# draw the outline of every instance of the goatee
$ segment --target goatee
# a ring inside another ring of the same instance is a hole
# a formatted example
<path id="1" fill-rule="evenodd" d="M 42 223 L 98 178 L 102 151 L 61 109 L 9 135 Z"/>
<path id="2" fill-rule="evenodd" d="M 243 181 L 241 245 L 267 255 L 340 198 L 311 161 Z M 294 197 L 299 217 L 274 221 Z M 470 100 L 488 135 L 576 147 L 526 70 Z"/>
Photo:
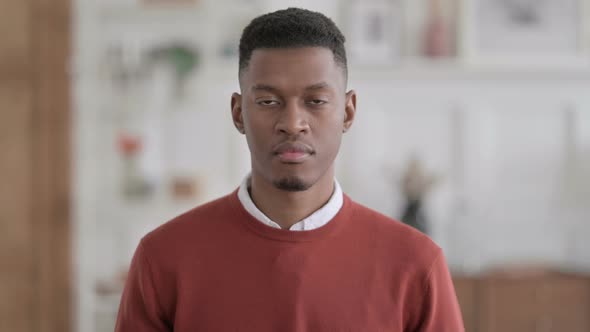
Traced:
<path id="1" fill-rule="evenodd" d="M 287 178 L 282 178 L 273 182 L 274 186 L 277 188 L 281 190 L 293 192 L 304 191 L 308 189 L 309 189 L 310 185 L 306 183 L 301 179 L 297 177 L 285 177 Z"/>

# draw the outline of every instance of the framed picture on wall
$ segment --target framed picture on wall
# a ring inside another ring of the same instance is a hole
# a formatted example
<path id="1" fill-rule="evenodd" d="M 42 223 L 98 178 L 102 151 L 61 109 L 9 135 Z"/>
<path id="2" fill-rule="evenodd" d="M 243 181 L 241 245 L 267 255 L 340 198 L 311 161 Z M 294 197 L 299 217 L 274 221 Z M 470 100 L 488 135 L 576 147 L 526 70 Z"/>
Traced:
<path id="1" fill-rule="evenodd" d="M 347 20 L 346 24 L 348 51 L 351 63 L 359 65 L 376 66 L 387 66 L 395 64 L 401 56 L 403 16 L 401 0 L 351 0 L 345 2 L 345 9 Z"/>
<path id="2" fill-rule="evenodd" d="M 468 64 L 481 65 L 526 67 L 581 67 L 589 65 L 587 32 L 588 4 L 586 0 L 462 0 L 462 50 L 464 58 Z"/>

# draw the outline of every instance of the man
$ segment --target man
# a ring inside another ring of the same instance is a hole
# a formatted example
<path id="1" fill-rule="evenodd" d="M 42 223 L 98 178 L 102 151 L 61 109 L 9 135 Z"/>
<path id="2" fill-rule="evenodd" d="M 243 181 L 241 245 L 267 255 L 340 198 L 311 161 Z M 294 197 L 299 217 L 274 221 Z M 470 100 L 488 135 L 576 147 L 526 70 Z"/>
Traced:
<path id="1" fill-rule="evenodd" d="M 235 128 L 246 136 L 251 155 L 251 173 L 234 193 L 187 212 L 153 231 L 142 239 L 134 256 L 120 306 L 116 331 L 253 331 L 260 332 L 347 331 L 452 332 L 463 331 L 462 321 L 452 284 L 441 249 L 421 233 L 356 203 L 344 194 L 334 178 L 334 164 L 343 134 L 353 124 L 356 108 L 356 93 L 352 90 L 346 92 L 347 70 L 344 37 L 331 20 L 318 13 L 292 8 L 257 17 L 244 29 L 240 44 L 239 78 L 241 94 L 234 93 L 231 99 L 231 111 Z"/>

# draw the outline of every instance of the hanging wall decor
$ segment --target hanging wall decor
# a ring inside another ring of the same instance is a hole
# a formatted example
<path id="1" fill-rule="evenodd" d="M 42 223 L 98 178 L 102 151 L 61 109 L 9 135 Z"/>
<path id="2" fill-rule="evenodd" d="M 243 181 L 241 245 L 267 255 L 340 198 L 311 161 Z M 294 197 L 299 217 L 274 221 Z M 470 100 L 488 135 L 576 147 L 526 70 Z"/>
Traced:
<path id="1" fill-rule="evenodd" d="M 587 20 L 586 15 L 586 1 L 580 0 L 463 0 L 463 50 L 467 62 L 478 65 L 534 67 L 560 66 L 558 67 L 588 66 L 586 31 Z"/>
<path id="2" fill-rule="evenodd" d="M 368 1 L 354 0 L 347 3 L 347 16 L 349 19 L 347 23 L 348 36 L 349 40 L 348 44 L 351 61 L 359 65 L 374 66 L 393 65 L 398 61 L 402 54 L 401 45 L 403 20 L 402 5 L 401 0 L 382 0 Z"/>

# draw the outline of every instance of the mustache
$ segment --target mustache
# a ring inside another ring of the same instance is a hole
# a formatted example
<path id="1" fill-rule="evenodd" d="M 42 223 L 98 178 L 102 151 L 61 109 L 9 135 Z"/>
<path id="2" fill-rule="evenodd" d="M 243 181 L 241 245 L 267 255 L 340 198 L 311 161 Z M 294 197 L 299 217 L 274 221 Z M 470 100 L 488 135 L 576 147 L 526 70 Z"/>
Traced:
<path id="1" fill-rule="evenodd" d="M 298 152 L 311 154 L 315 154 L 315 150 L 310 146 L 302 142 L 296 141 L 286 141 L 276 145 L 273 149 L 273 154 L 277 155 L 288 152 Z"/>

